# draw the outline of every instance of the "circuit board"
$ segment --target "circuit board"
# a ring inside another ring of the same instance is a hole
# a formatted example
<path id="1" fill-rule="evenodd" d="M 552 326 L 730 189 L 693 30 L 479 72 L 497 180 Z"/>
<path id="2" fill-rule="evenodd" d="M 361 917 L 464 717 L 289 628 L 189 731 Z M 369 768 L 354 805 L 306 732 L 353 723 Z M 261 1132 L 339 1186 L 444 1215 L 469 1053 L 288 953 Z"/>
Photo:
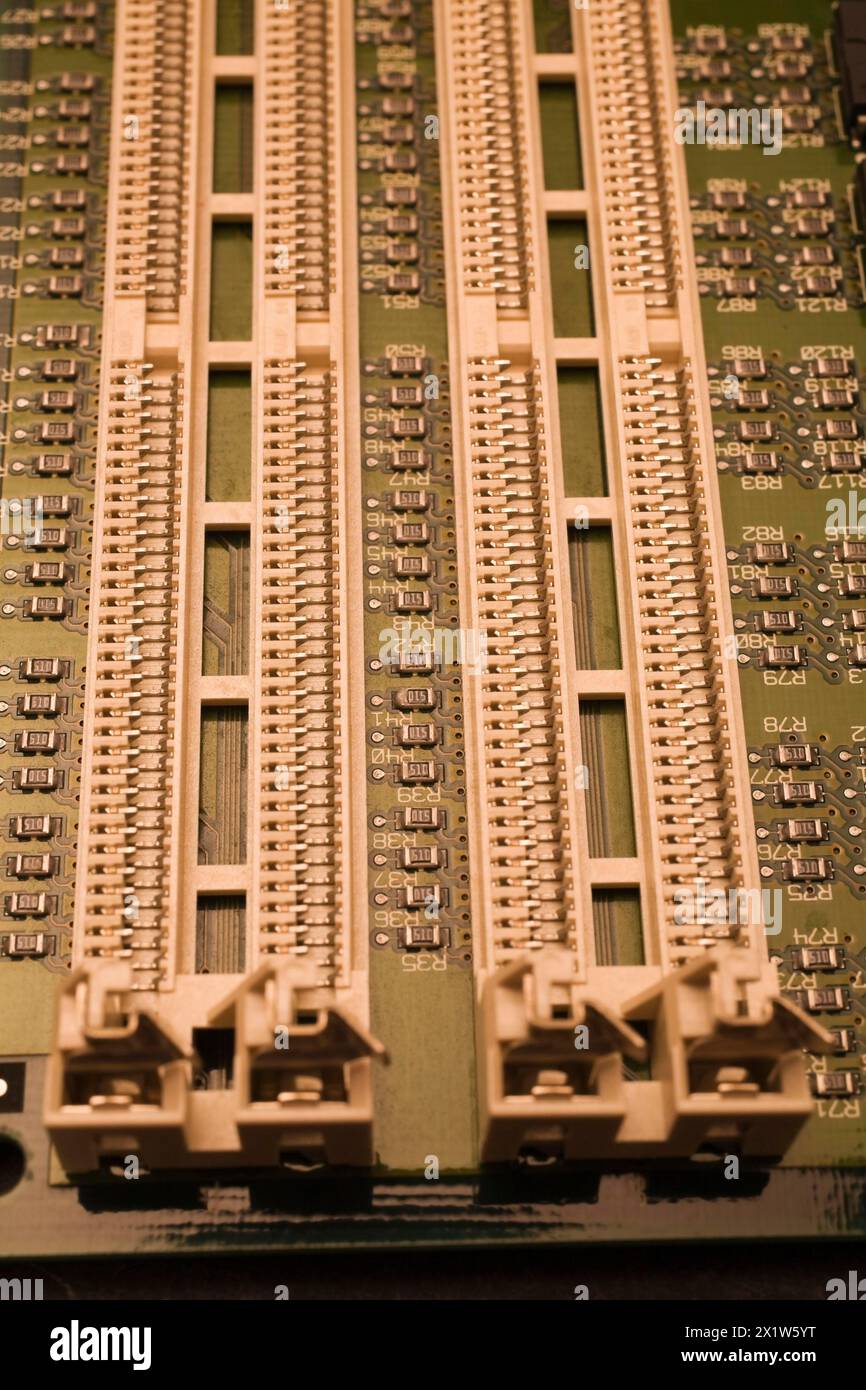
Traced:
<path id="1" fill-rule="evenodd" d="M 858 370 L 866 360 L 866 2 L 730 0 L 718 25 L 698 0 L 61 0 L 0 12 L 0 343 L 4 424 L 0 446 L 0 1257 L 346 1247 L 863 1236 L 866 1232 L 866 855 L 866 417 Z"/>

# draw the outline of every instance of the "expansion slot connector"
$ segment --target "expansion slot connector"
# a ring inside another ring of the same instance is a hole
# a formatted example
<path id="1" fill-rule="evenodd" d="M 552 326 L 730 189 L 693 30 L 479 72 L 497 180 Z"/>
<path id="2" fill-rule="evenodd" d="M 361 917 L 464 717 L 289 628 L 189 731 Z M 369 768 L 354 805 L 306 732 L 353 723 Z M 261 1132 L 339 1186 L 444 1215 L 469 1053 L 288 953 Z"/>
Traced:
<path id="1" fill-rule="evenodd" d="M 827 1047 L 825 1032 L 781 998 L 763 930 L 760 899 L 736 673 L 695 285 L 682 246 L 690 234 L 682 155 L 673 142 L 672 51 L 664 5 L 656 0 L 602 0 L 572 12 L 573 53 L 532 57 L 531 4 L 462 2 L 439 6 L 440 33 L 451 56 L 445 91 L 448 188 L 455 230 L 448 248 L 454 358 L 462 377 L 462 550 L 473 617 L 490 642 L 487 668 L 469 686 L 474 755 L 470 764 L 476 920 L 482 935 L 479 1057 L 483 1155 L 497 1161 L 537 1152 L 570 1159 L 690 1155 L 719 1144 L 766 1157 L 782 1154 L 811 1112 L 801 1049 Z M 593 854 L 588 837 L 579 706 L 587 698 L 626 702 L 639 853 L 633 860 Z M 567 519 L 611 526 L 625 656 L 621 673 L 579 668 L 565 616 Z M 602 385 L 611 494 L 603 511 L 596 499 L 563 496 L 556 391 L 558 366 L 597 363 Z M 577 211 L 587 219 L 597 326 L 585 339 L 554 336 L 545 218 Z M 580 97 L 586 191 L 544 193 L 535 93 L 539 77 L 575 84 Z M 597 961 L 593 929 L 593 889 L 637 889 L 642 912 L 643 965 L 611 966 Z M 725 915 L 712 917 L 702 904 L 722 897 Z M 624 1081 L 628 1059 L 648 1066 Z"/>
<path id="2" fill-rule="evenodd" d="M 129 1151 L 150 1169 L 212 1165 L 276 1166 L 281 1162 L 364 1164 L 372 1160 L 371 1056 L 383 1051 L 366 1032 L 365 936 L 352 877 L 364 820 L 350 794 L 352 650 L 345 599 L 353 581 L 347 533 L 346 402 L 343 284 L 349 214 L 345 191 L 346 53 L 343 7 L 329 1 L 256 6 L 257 47 L 249 58 L 216 54 L 214 6 L 170 0 L 127 0 L 119 28 L 112 170 L 98 485 L 80 869 L 74 931 L 75 972 L 62 994 L 57 1048 L 49 1067 L 46 1121 L 64 1166 L 78 1173 Z M 250 646 L 213 674 L 205 669 L 201 619 L 208 541 L 224 535 L 250 548 Z M 212 175 L 215 104 L 226 83 L 255 90 L 254 162 L 247 192 L 217 190 Z M 248 229 L 255 268 L 246 334 L 217 320 L 219 235 L 226 225 Z M 212 860 L 202 851 L 198 811 L 206 730 L 215 718 L 226 749 L 243 749 L 226 786 L 218 772 L 218 815 L 231 826 Z M 230 371 L 251 402 L 251 434 L 214 412 L 215 375 Z M 220 491 L 210 475 L 220 426 L 231 432 L 233 478 L 250 477 L 248 497 Z"/>

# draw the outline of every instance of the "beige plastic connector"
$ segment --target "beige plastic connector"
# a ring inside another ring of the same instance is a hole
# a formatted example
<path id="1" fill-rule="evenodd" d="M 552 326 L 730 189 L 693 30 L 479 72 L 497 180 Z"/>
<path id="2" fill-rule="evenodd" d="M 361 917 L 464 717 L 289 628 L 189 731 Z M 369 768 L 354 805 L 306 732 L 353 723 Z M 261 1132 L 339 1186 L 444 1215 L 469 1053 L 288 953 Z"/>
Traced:
<path id="1" fill-rule="evenodd" d="M 192 1141 L 191 1110 L 193 1070 L 191 1054 L 151 1012 L 130 1007 L 130 968 L 124 962 L 88 964 L 76 969 L 60 995 L 56 1042 L 47 1067 L 45 1123 L 68 1172 L 87 1172 L 98 1168 L 102 1159 L 138 1155 L 146 1165 L 171 1166 L 182 1160 Z"/>
<path id="2" fill-rule="evenodd" d="M 770 962 L 758 970 L 745 955 L 717 946 L 614 1010 L 601 1001 L 605 971 L 595 972 L 586 992 L 575 984 L 569 953 L 552 951 L 503 969 L 485 983 L 481 1011 L 483 1078 L 481 1103 L 487 1120 L 483 1156 L 487 1162 L 536 1157 L 575 1160 L 670 1158 L 687 1159 L 700 1152 L 734 1153 L 746 1157 L 779 1158 L 813 1109 L 801 1053 L 827 1051 L 832 1041 L 824 1030 L 779 996 Z M 629 1076 L 624 1075 L 634 1062 L 650 1065 Z"/>
<path id="3" fill-rule="evenodd" d="M 563 1157 L 572 1160 L 608 1154 L 626 1116 L 627 1100 L 622 1058 L 644 1059 L 646 1041 L 605 1004 L 586 995 L 575 983 L 572 957 L 568 951 L 549 950 L 534 961 L 517 961 L 486 980 L 480 1008 L 481 1102 L 488 1122 L 482 1158 L 486 1161 L 507 1160 L 519 1154 Z"/>
<path id="4" fill-rule="evenodd" d="M 629 1019 L 649 1023 L 653 1040 L 652 1075 L 660 1082 L 664 1125 L 664 1151 L 686 1157 L 705 1149 L 773 1159 L 783 1154 L 813 1109 L 803 1062 L 803 1051 L 826 1052 L 833 1043 L 826 1031 L 779 995 L 775 969 L 769 962 L 758 967 L 741 953 L 721 947 L 700 956 L 624 1006 Z"/>
<path id="5" fill-rule="evenodd" d="M 268 962 L 247 978 L 209 1020 L 214 1027 L 233 1027 L 236 1039 L 234 1081 L 237 1108 L 235 1117 L 246 1161 L 256 1164 L 286 1163 L 290 1154 L 299 1155 L 305 1163 L 321 1161 L 331 1164 L 366 1165 L 373 1161 L 371 1056 L 384 1056 L 384 1048 L 344 1009 L 336 1006 L 317 984 L 315 971 Z"/>
<path id="6" fill-rule="evenodd" d="M 665 0 L 599 0 L 570 10 L 574 44 L 568 54 L 534 54 L 532 0 L 439 0 L 437 32 L 450 57 L 440 78 L 451 368 L 460 388 L 455 409 L 459 533 L 467 620 L 489 636 L 487 669 L 464 681 L 474 920 L 479 950 L 482 1151 L 487 1159 L 512 1159 L 546 1132 L 553 1149 L 569 1157 L 690 1156 L 725 1131 L 748 1152 L 779 1156 L 810 1113 L 802 1048 L 824 1049 L 828 1036 L 781 998 L 759 915 L 712 920 L 679 909 L 707 892 L 754 901 L 760 892 L 697 289 L 690 258 L 690 217 L 682 151 L 674 144 L 674 54 Z M 634 858 L 600 859 L 589 848 L 579 706 L 581 700 L 620 699 L 626 711 L 636 842 Z M 567 517 L 611 526 L 624 661 L 617 672 L 578 669 L 569 608 Z M 557 368 L 597 365 L 610 496 L 565 499 L 559 434 Z M 595 320 L 593 338 L 555 338 L 546 217 L 587 218 Z M 537 91 L 541 80 L 574 83 L 579 99 L 584 188 L 551 192 L 544 187 Z M 592 892 L 619 888 L 639 892 L 645 965 L 618 967 L 597 962 Z M 649 1080 L 627 1077 L 632 999 L 651 1037 Z M 542 1007 L 552 970 L 570 1000 L 558 1022 Z M 564 1045 L 565 1033 L 584 1020 L 589 1051 L 576 1060 Z"/>
<path id="7" fill-rule="evenodd" d="M 351 8 L 335 0 L 256 0 L 254 54 L 216 53 L 216 6 L 206 0 L 126 0 L 117 27 L 93 571 L 73 951 L 76 974 L 62 993 L 45 1117 L 62 1163 L 77 1174 L 122 1151 L 152 1168 L 275 1165 L 288 1152 L 310 1162 L 368 1164 L 373 1156 L 370 1067 L 381 1050 L 368 1036 L 365 846 L 363 702 L 354 685 L 363 666 L 363 634 L 348 621 L 361 563 L 351 524 L 358 515 L 357 325 L 355 319 Z M 246 805 L 247 843 L 232 862 L 199 862 L 199 796 L 203 711 L 217 707 L 245 711 L 247 778 L 231 794 Z M 235 674 L 204 675 L 202 644 L 207 534 L 226 531 L 250 535 L 249 647 Z M 252 402 L 251 485 L 247 500 L 214 500 L 209 496 L 207 449 L 211 375 L 220 368 L 249 372 Z M 254 272 L 248 341 L 218 339 L 211 316 L 214 227 L 228 220 L 252 224 Z M 227 82 L 253 85 L 254 171 L 251 192 L 214 192 L 217 87 Z M 200 961 L 198 919 L 227 896 L 233 905 L 232 971 L 208 973 Z M 198 1052 L 233 1048 L 233 1075 L 215 1065 L 194 1083 Z"/>
<path id="8" fill-rule="evenodd" d="M 167 1021 L 130 989 L 130 968 L 123 963 L 87 964 L 75 971 L 61 994 L 56 1048 L 49 1059 L 45 1124 L 69 1173 L 91 1172 L 110 1160 L 120 1163 L 134 1156 L 146 1170 L 213 1166 L 368 1165 L 373 1161 L 371 1057 L 384 1055 L 380 1044 L 315 982 L 315 969 L 266 962 L 211 1011 L 208 1026 L 235 1032 L 231 1090 L 210 1091 L 193 1085 L 201 1066 L 198 1057 L 176 1037 Z"/>

